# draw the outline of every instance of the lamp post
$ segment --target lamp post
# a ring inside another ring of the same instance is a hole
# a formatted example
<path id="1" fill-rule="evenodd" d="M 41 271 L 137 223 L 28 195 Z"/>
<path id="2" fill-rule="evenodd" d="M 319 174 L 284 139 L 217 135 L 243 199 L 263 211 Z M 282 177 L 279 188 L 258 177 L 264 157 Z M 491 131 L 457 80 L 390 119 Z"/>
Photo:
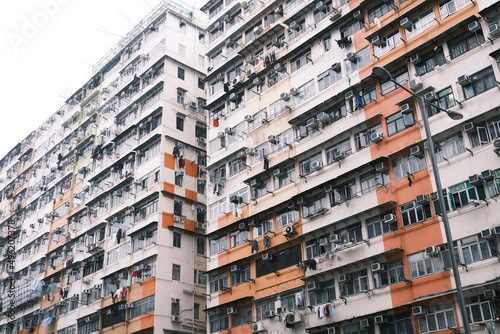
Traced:
<path id="1" fill-rule="evenodd" d="M 442 219 L 447 240 L 447 244 L 450 254 L 452 270 L 455 281 L 457 297 L 464 329 L 466 334 L 471 334 L 470 330 L 460 277 L 457 260 L 454 253 L 454 249 L 450 226 L 447 214 L 440 177 L 435 155 L 433 142 L 427 115 L 426 101 L 396 81 L 384 67 L 379 66 L 375 66 L 372 71 L 372 74 L 380 79 L 387 79 L 391 81 L 397 86 L 403 89 L 419 100 L 422 110 L 422 116 L 429 149 L 429 154 L 434 175 L 440 207 L 441 207 Z M 444 109 L 438 106 L 432 105 L 436 108 L 447 113 L 450 118 L 454 120 L 459 120 L 463 118 L 462 114 L 457 112 Z"/>

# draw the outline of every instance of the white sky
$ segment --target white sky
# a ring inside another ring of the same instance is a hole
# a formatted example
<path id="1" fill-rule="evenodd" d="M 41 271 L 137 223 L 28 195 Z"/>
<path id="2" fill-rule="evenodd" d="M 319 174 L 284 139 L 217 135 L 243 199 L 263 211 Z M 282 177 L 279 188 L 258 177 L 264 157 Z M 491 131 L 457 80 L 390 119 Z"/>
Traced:
<path id="1" fill-rule="evenodd" d="M 159 4 L 161 0 L 24 0 L 20 1 L 0 1 L 0 62 L 1 66 L 0 95 L 0 158 L 61 107 L 67 97 L 88 81 L 92 73 L 92 66 L 114 46 L 130 30 L 155 7 Z M 183 0 L 186 6 L 199 8 L 207 1 L 203 0 Z"/>

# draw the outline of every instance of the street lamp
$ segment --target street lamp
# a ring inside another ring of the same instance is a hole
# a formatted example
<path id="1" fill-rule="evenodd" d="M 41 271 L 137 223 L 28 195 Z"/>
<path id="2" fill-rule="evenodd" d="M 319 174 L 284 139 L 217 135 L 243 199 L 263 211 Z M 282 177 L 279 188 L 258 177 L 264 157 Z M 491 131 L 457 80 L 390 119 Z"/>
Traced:
<path id="1" fill-rule="evenodd" d="M 459 273 L 458 264 L 455 256 L 452 236 L 443 195 L 442 187 L 434 149 L 434 145 L 430 129 L 426 107 L 426 102 L 423 98 L 418 96 L 395 80 L 385 68 L 380 66 L 375 66 L 372 71 L 372 74 L 380 79 L 386 79 L 391 81 L 397 86 L 403 89 L 419 100 L 422 110 L 422 116 L 429 149 L 429 154 L 434 175 L 440 207 L 441 207 L 442 217 L 444 227 L 447 240 L 447 244 L 450 254 L 453 276 L 454 276 L 458 301 L 462 320 L 466 334 L 471 334 L 470 330 L 465 303 L 462 286 Z M 444 109 L 436 105 L 432 105 L 436 108 L 447 113 L 450 118 L 454 120 L 459 120 L 463 118 L 462 114 L 457 112 Z"/>

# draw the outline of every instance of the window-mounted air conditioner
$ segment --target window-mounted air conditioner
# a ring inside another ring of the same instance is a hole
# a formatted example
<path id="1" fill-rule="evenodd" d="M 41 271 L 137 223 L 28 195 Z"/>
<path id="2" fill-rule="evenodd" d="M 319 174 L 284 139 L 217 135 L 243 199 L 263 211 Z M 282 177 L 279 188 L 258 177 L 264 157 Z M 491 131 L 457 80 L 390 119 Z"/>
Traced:
<path id="1" fill-rule="evenodd" d="M 385 265 L 381 263 L 373 263 L 371 266 L 371 271 L 373 272 L 377 272 L 385 270 Z"/>
<path id="2" fill-rule="evenodd" d="M 348 54 L 347 52 L 346 59 L 352 62 L 355 62 L 357 60 L 357 56 L 356 53 L 352 52 L 349 52 Z"/>
<path id="3" fill-rule="evenodd" d="M 388 167 L 386 163 L 384 162 L 380 162 L 376 164 L 375 168 L 377 172 L 384 172 L 388 170 Z"/>
<path id="4" fill-rule="evenodd" d="M 404 17 L 404 18 L 400 20 L 400 25 L 405 29 L 407 29 L 411 27 L 412 25 L 412 21 L 411 21 L 406 17 Z"/>
<path id="5" fill-rule="evenodd" d="M 439 248 L 435 246 L 428 246 L 430 247 L 426 247 L 424 253 L 425 251 L 425 255 L 430 256 L 435 256 L 439 254 Z"/>
<path id="6" fill-rule="evenodd" d="M 382 40 L 380 39 L 379 35 L 375 35 L 371 40 L 371 43 L 376 46 L 380 46 L 382 44 Z"/>
<path id="7" fill-rule="evenodd" d="M 428 92 L 424 94 L 424 100 L 428 102 L 434 102 L 436 99 L 436 97 L 434 93 L 432 92 Z"/>
<path id="8" fill-rule="evenodd" d="M 414 306 L 416 307 L 412 307 L 412 314 L 415 316 L 423 315 L 426 314 L 426 309 L 422 306 Z"/>
<path id="9" fill-rule="evenodd" d="M 470 84 L 471 82 L 470 78 L 469 77 L 465 75 L 462 75 L 457 78 L 458 83 L 462 86 L 466 86 Z"/>
<path id="10" fill-rule="evenodd" d="M 469 22 L 468 27 L 469 31 L 474 32 L 478 31 L 479 29 L 480 31 L 480 26 L 478 22 L 476 21 L 474 21 L 470 23 Z"/>
<path id="11" fill-rule="evenodd" d="M 404 103 L 406 104 L 401 105 L 400 109 L 403 114 L 408 114 L 412 113 L 412 109 L 410 105 L 408 103 Z"/>
<path id="12" fill-rule="evenodd" d="M 410 148 L 410 154 L 418 158 L 422 158 L 423 156 L 423 151 L 421 150 L 419 146 L 414 146 Z"/>
<path id="13" fill-rule="evenodd" d="M 378 143 L 382 141 L 383 139 L 383 134 L 381 133 L 377 133 L 375 132 L 371 134 L 370 139 L 373 143 Z"/>

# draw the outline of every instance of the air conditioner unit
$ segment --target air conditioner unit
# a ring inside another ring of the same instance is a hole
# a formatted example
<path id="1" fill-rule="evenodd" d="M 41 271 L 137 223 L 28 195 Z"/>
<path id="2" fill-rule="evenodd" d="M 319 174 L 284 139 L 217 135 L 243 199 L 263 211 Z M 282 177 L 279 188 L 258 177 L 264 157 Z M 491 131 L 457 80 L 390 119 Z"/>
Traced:
<path id="1" fill-rule="evenodd" d="M 248 71 L 246 73 L 248 78 L 249 77 L 250 77 L 255 74 L 255 68 L 252 67 L 246 70 Z"/>
<path id="2" fill-rule="evenodd" d="M 313 129 L 317 129 L 318 127 L 318 123 L 316 118 L 312 118 L 308 119 L 306 123 L 306 127 L 313 128 Z"/>
<path id="3" fill-rule="evenodd" d="M 462 86 L 466 86 L 470 84 L 471 82 L 470 78 L 469 77 L 465 75 L 462 75 L 457 78 L 458 83 Z"/>
<path id="4" fill-rule="evenodd" d="M 347 91 L 344 95 L 345 99 L 348 100 L 352 99 L 354 96 L 354 95 L 353 91 Z"/>
<path id="5" fill-rule="evenodd" d="M 333 7 L 332 7 L 330 11 L 330 21 L 333 22 L 334 22 L 341 17 L 341 12 L 337 9 Z"/>
<path id="6" fill-rule="evenodd" d="M 412 109 L 410 105 L 408 103 L 404 103 L 406 104 L 401 105 L 400 109 L 403 114 L 408 114 L 412 113 Z"/>
<path id="7" fill-rule="evenodd" d="M 288 236 L 292 235 L 296 233 L 294 227 L 291 225 L 284 227 L 283 234 L 284 236 Z"/>
<path id="8" fill-rule="evenodd" d="M 176 171 L 175 174 L 175 176 L 184 176 L 184 171 Z"/>
<path id="9" fill-rule="evenodd" d="M 334 160 L 338 161 L 344 159 L 346 155 L 345 154 L 344 152 L 340 151 L 336 151 L 334 155 Z"/>
<path id="10" fill-rule="evenodd" d="M 493 180 L 495 176 L 495 172 L 492 172 L 494 171 L 487 169 L 489 170 L 482 171 L 481 174 L 481 178 L 486 181 L 488 181 Z"/>
<path id="11" fill-rule="evenodd" d="M 237 158 L 242 159 L 246 158 L 246 153 L 241 151 L 237 153 Z"/>
<path id="12" fill-rule="evenodd" d="M 359 20 L 363 18 L 363 14 L 360 9 L 358 9 L 353 11 L 353 18 L 357 20 Z"/>
<path id="13" fill-rule="evenodd" d="M 280 96 L 281 100 L 288 101 L 290 98 L 289 94 L 287 93 L 281 93 Z"/>
<path id="14" fill-rule="evenodd" d="M 289 28 L 295 30 L 295 31 L 299 31 L 300 29 L 300 25 L 295 22 L 297 21 L 294 21 L 290 22 Z"/>
<path id="15" fill-rule="evenodd" d="M 230 195 L 230 202 L 234 204 L 238 204 L 240 203 L 239 201 L 240 197 L 236 195 L 232 195 L 231 197 Z"/>
<path id="16" fill-rule="evenodd" d="M 256 221 L 253 219 L 249 219 L 247 222 L 248 226 L 252 226 L 255 225 Z"/>
<path id="17" fill-rule="evenodd" d="M 195 228 L 198 229 L 204 229 L 204 223 L 200 222 L 196 222 L 195 224 Z"/>
<path id="18" fill-rule="evenodd" d="M 425 255 L 430 256 L 434 256 L 438 255 L 439 251 L 439 248 L 435 246 L 430 246 L 425 248 Z"/>
<path id="19" fill-rule="evenodd" d="M 481 185 L 482 183 L 482 177 L 480 175 L 476 174 L 469 176 L 468 179 L 469 183 L 473 185 Z"/>
<path id="20" fill-rule="evenodd" d="M 480 26 L 478 22 L 476 21 L 474 21 L 470 23 L 469 22 L 468 27 L 469 31 L 474 32 L 478 31 L 479 29 L 480 31 Z"/>
<path id="21" fill-rule="evenodd" d="M 235 272 L 239 270 L 240 269 L 239 266 L 235 265 L 231 265 L 230 270 L 231 272 Z"/>
<path id="22" fill-rule="evenodd" d="M 381 133 L 377 133 L 375 132 L 371 134 L 370 139 L 373 143 L 378 143 L 382 141 L 383 139 L 383 134 Z"/>
<path id="23" fill-rule="evenodd" d="M 125 310 L 126 309 L 126 305 L 124 304 L 122 304 L 118 306 L 118 310 Z"/>
<path id="24" fill-rule="evenodd" d="M 254 27 L 254 34 L 258 35 L 262 33 L 263 31 L 263 27 L 260 25 L 256 27 Z"/>
<path id="25" fill-rule="evenodd" d="M 325 124 L 331 121 L 328 114 L 324 112 L 320 112 L 316 117 L 316 118 L 320 123 Z"/>
<path id="26" fill-rule="evenodd" d="M 189 102 L 189 108 L 193 110 L 196 110 L 197 108 L 196 102 Z"/>
<path id="27" fill-rule="evenodd" d="M 180 303 L 180 299 L 178 298 L 171 298 L 171 303 L 174 304 L 178 304 Z"/>
<path id="28" fill-rule="evenodd" d="M 329 327 L 327 331 L 328 333 L 329 334 L 340 334 L 340 329 L 337 327 Z"/>
<path id="29" fill-rule="evenodd" d="M 329 239 L 330 243 L 338 244 L 342 243 L 342 240 L 340 235 L 336 234 L 331 234 L 333 235 L 330 235 Z"/>
<path id="30" fill-rule="evenodd" d="M 424 307 L 420 306 L 414 306 L 416 307 L 412 307 L 412 313 L 414 316 L 425 315 L 426 313 L 426 309 Z"/>
<path id="31" fill-rule="evenodd" d="M 258 185 L 258 181 L 255 179 L 251 179 L 249 183 L 251 187 L 256 187 Z"/>
<path id="32" fill-rule="evenodd" d="M 318 242 L 320 246 L 324 246 L 329 244 L 330 243 L 328 238 L 320 238 Z"/>
<path id="33" fill-rule="evenodd" d="M 352 52 L 349 52 L 348 54 L 347 52 L 346 59 L 352 62 L 355 62 L 357 60 L 357 56 L 356 53 Z"/>
<path id="34" fill-rule="evenodd" d="M 493 289 L 488 289 L 490 290 L 485 290 L 483 293 L 483 294 L 486 300 L 487 299 L 494 299 L 496 296 L 496 291 Z"/>
<path id="35" fill-rule="evenodd" d="M 414 146 L 410 148 L 410 154 L 418 158 L 422 158 L 423 156 L 423 151 L 421 150 L 419 146 Z"/>
<path id="36" fill-rule="evenodd" d="M 386 163 L 384 162 L 381 162 L 377 163 L 375 167 L 377 173 L 378 172 L 384 172 L 388 170 L 388 167 Z"/>
<path id="37" fill-rule="evenodd" d="M 238 226 L 239 230 L 243 230 L 246 229 L 246 223 L 244 222 L 240 222 Z"/>
<path id="38" fill-rule="evenodd" d="M 419 204 L 424 205 L 429 203 L 429 195 L 423 194 L 422 195 L 418 195 L 416 198 L 416 202 Z"/>
<path id="39" fill-rule="evenodd" d="M 277 140 L 275 135 L 269 135 L 268 138 L 268 142 L 272 144 L 276 144 Z"/>
<path id="40" fill-rule="evenodd" d="M 321 1 L 319 1 L 315 6 L 316 10 L 324 10 L 325 7 L 323 2 Z"/>
<path id="41" fill-rule="evenodd" d="M 253 116 L 251 115 L 245 115 L 244 120 L 249 123 L 254 121 Z"/>
<path id="42" fill-rule="evenodd" d="M 302 320 L 302 314 L 300 313 L 288 313 L 286 316 L 287 323 L 291 324 L 295 324 L 301 322 Z"/>
<path id="43" fill-rule="evenodd" d="M 339 72 L 341 71 L 341 65 L 338 61 L 337 63 L 334 63 L 331 67 L 332 70 L 338 73 Z"/>
<path id="44" fill-rule="evenodd" d="M 176 323 L 181 323 L 182 321 L 180 317 L 178 316 L 171 316 L 171 322 Z"/>
<path id="45" fill-rule="evenodd" d="M 204 146 L 206 145 L 206 141 L 205 138 L 201 137 L 198 137 L 197 140 L 199 145 Z"/>
<path id="46" fill-rule="evenodd" d="M 297 88 L 291 88 L 290 91 L 290 95 L 295 96 L 299 94 L 299 92 Z"/>
<path id="47" fill-rule="evenodd" d="M 310 291 L 318 290 L 320 288 L 319 283 L 315 282 L 308 282 L 307 285 L 307 290 Z"/>
<path id="48" fill-rule="evenodd" d="M 267 261 L 271 261 L 272 259 L 272 255 L 267 253 L 266 253 L 262 255 L 262 260 Z"/>
<path id="49" fill-rule="evenodd" d="M 295 203 L 293 201 L 289 201 L 288 203 L 287 201 L 287 208 L 290 209 L 294 209 L 295 207 Z"/>
<path id="50" fill-rule="evenodd" d="M 232 307 L 228 307 L 230 308 L 227 308 L 227 313 L 228 315 L 237 314 L 237 312 L 236 308 Z"/>
<path id="51" fill-rule="evenodd" d="M 267 318 L 272 318 L 276 316 L 274 315 L 276 315 L 274 310 L 266 310 L 264 316 Z"/>
<path id="52" fill-rule="evenodd" d="M 374 323 L 377 324 L 381 324 L 386 323 L 386 318 L 382 315 L 378 315 L 374 317 Z"/>
<path id="53" fill-rule="evenodd" d="M 247 148 L 246 150 L 246 154 L 249 155 L 253 156 L 256 155 L 256 152 L 254 148 Z"/>
<path id="54" fill-rule="evenodd" d="M 370 327 L 370 323 L 369 319 L 361 319 L 359 326 L 362 328 L 365 328 Z"/>
<path id="55" fill-rule="evenodd" d="M 491 229 L 487 229 L 482 231 L 481 232 L 481 237 L 485 239 L 491 239 L 495 237 L 495 236 L 492 231 Z"/>
<path id="56" fill-rule="evenodd" d="M 257 333 L 261 332 L 266 331 L 265 327 L 264 327 L 263 323 L 259 322 L 252 324 L 252 331 L 253 333 Z"/>
<path id="57" fill-rule="evenodd" d="M 464 124 L 463 128 L 466 133 L 471 133 L 475 132 L 475 126 L 473 122 L 469 122 Z"/>
<path id="58" fill-rule="evenodd" d="M 232 93 L 229 95 L 229 99 L 232 101 L 236 101 L 237 97 L 236 93 L 232 92 L 234 93 Z"/>
<path id="59" fill-rule="evenodd" d="M 273 170 L 273 176 L 277 177 L 281 176 L 285 174 L 284 170 L 277 168 Z"/>
<path id="60" fill-rule="evenodd" d="M 316 171 L 317 171 L 321 170 L 323 166 L 322 162 L 317 161 L 313 161 L 315 162 L 312 162 L 311 167 L 313 169 Z"/>
<path id="61" fill-rule="evenodd" d="M 388 224 L 396 223 L 397 221 L 396 215 L 391 213 L 392 214 L 386 214 L 384 217 L 384 222 Z"/>
<path id="62" fill-rule="evenodd" d="M 413 63 L 418 63 L 420 61 L 420 57 L 419 54 L 414 54 L 410 56 L 410 62 Z"/>
<path id="63" fill-rule="evenodd" d="M 412 25 L 412 21 L 411 21 L 406 17 L 404 17 L 404 18 L 400 20 L 400 25 L 405 29 L 407 29 L 411 27 Z"/>
<path id="64" fill-rule="evenodd" d="M 380 39 L 379 35 L 376 35 L 372 38 L 371 43 L 376 46 L 380 46 L 382 43 L 381 39 Z"/>
<path id="65" fill-rule="evenodd" d="M 303 203 L 304 202 L 304 198 L 303 197 L 299 197 L 296 199 L 296 203 L 299 205 Z"/>
<path id="66" fill-rule="evenodd" d="M 488 27 L 488 31 L 491 37 L 498 37 L 496 36 L 500 35 L 500 28 L 498 24 L 493 24 Z"/>
<path id="67" fill-rule="evenodd" d="M 434 93 L 432 92 L 428 92 L 424 94 L 424 100 L 428 102 L 434 102 L 436 99 L 436 97 Z"/>
<path id="68" fill-rule="evenodd" d="M 371 265 L 371 268 L 372 272 L 378 272 L 384 270 L 385 270 L 385 265 L 381 263 L 375 263 Z"/>
<path id="69" fill-rule="evenodd" d="M 352 274 L 342 274 L 338 276 L 338 281 L 339 283 L 343 283 L 352 281 Z"/>
<path id="70" fill-rule="evenodd" d="M 329 185 L 324 186 L 324 189 L 325 193 L 329 193 L 333 191 L 333 187 L 330 183 Z"/>

